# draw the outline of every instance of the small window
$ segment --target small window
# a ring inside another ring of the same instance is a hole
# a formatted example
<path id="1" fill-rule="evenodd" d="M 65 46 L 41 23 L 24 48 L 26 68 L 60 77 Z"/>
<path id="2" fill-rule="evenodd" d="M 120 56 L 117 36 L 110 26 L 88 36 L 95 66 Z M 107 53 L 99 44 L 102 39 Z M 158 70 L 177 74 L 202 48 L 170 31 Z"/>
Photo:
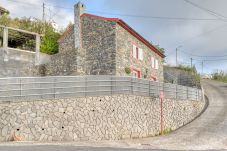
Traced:
<path id="1" fill-rule="evenodd" d="M 133 45 L 133 53 L 132 51 L 133 55 L 133 58 L 135 58 L 139 60 L 143 60 L 143 51 L 140 47 L 139 49 L 136 45 Z"/>

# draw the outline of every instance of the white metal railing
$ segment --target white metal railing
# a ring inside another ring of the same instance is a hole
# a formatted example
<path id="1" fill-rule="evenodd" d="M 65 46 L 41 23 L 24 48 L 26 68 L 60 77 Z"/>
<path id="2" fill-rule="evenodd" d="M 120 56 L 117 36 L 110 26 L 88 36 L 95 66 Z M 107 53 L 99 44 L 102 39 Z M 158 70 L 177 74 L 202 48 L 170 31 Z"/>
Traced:
<path id="1" fill-rule="evenodd" d="M 154 82 L 146 80 L 129 77 L 103 76 L 56 76 L 54 77 L 26 77 L 4 78 L 0 78 L 0 101 L 23 100 L 48 99 L 52 99 L 70 97 L 98 96 L 103 95 L 128 94 L 143 96 L 159 97 L 160 91 L 164 91 L 165 97 L 170 99 L 189 100 L 199 101 L 203 100 L 203 95 L 202 90 L 196 88 L 192 88 L 173 84 L 166 83 Z"/>

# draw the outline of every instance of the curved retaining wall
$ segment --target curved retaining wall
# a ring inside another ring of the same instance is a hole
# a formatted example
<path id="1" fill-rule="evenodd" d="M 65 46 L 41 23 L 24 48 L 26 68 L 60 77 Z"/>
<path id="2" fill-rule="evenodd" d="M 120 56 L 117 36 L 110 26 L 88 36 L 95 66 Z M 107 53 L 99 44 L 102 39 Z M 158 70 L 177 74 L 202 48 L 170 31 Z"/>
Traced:
<path id="1" fill-rule="evenodd" d="M 0 141 L 9 141 L 18 138 L 24 141 L 58 141 L 103 140 L 114 140 L 130 138 L 138 138 L 159 135 L 160 131 L 160 102 L 158 98 L 145 97 L 129 95 L 114 95 L 112 96 L 77 98 L 73 98 L 53 100 L 5 102 L 0 102 Z M 198 101 L 174 100 L 166 99 L 163 104 L 164 108 L 164 130 L 174 130 L 193 120 L 203 109 L 205 102 Z"/>

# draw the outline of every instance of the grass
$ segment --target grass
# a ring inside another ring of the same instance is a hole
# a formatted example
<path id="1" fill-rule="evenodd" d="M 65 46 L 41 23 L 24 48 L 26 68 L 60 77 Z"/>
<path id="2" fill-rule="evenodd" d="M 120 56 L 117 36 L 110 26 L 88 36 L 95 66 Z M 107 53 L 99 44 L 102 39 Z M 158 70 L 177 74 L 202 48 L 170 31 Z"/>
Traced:
<path id="1" fill-rule="evenodd" d="M 163 130 L 163 133 L 160 132 L 159 135 L 166 135 L 172 132 L 173 130 L 171 128 L 167 128 Z"/>
<path id="2" fill-rule="evenodd" d="M 194 65 L 193 67 L 180 65 L 180 66 L 174 68 L 180 70 L 184 72 L 188 72 L 187 73 L 192 75 L 194 80 L 198 83 L 200 83 L 201 78 L 200 73 L 199 75 Z"/>
<path id="3" fill-rule="evenodd" d="M 224 82 L 227 83 L 227 74 L 223 71 L 218 72 L 218 71 L 214 73 L 212 77 L 214 77 L 211 79 L 218 81 Z"/>

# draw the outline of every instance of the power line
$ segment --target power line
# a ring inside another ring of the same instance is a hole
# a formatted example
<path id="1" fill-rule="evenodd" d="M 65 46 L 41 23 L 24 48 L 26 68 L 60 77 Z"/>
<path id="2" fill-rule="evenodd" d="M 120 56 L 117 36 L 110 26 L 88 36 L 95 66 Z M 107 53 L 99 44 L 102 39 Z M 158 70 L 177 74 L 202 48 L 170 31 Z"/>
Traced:
<path id="1" fill-rule="evenodd" d="M 181 20 L 196 21 L 223 21 L 227 22 L 227 18 L 226 20 L 221 19 L 209 18 L 193 18 L 177 17 L 172 17 L 156 16 L 151 16 L 135 15 L 126 14 L 110 13 L 106 12 L 92 11 L 88 11 L 90 10 L 86 11 L 90 13 L 102 14 L 116 16 L 131 17 L 139 18 L 154 19 L 169 20 Z"/>
<path id="2" fill-rule="evenodd" d="M 94 13 L 104 14 L 109 15 L 119 16 L 128 17 L 141 18 L 152 19 L 169 20 L 177 20 L 186 21 L 184 20 L 189 21 L 222 21 L 227 22 L 227 17 L 226 19 L 210 18 L 193 18 L 177 17 L 173 17 L 157 16 L 150 16 L 136 15 L 126 14 L 110 13 L 106 12 L 92 11 L 87 10 L 87 12 Z M 52 5 L 48 3 L 49 4 L 45 4 L 48 6 L 62 9 L 72 10 L 74 9 L 70 7 L 66 7 L 58 5 Z M 32 5 L 37 7 L 41 7 L 41 5 L 37 5 L 33 3 L 24 2 L 16 0 L 7 0 L 9 1 L 18 3 L 22 3 L 28 5 Z"/>
<path id="3" fill-rule="evenodd" d="M 225 18 L 226 20 L 226 17 L 221 14 L 218 13 L 206 8 L 199 5 L 188 0 L 184 0 L 185 2 L 191 4 L 191 5 L 200 9 L 207 12 L 212 15 L 219 18 Z"/>
<path id="4" fill-rule="evenodd" d="M 204 36 L 204 35 L 212 33 L 225 27 L 227 27 L 227 24 L 223 24 L 225 25 L 222 25 L 207 31 L 199 34 L 190 38 L 187 39 L 179 43 L 182 45 L 182 44 L 192 40 L 199 37 Z"/>
<path id="5" fill-rule="evenodd" d="M 215 56 L 207 56 L 199 55 L 191 53 L 181 50 L 179 51 L 182 52 L 191 56 L 198 57 L 211 58 L 225 57 L 227 57 L 227 54 L 223 55 Z"/>

